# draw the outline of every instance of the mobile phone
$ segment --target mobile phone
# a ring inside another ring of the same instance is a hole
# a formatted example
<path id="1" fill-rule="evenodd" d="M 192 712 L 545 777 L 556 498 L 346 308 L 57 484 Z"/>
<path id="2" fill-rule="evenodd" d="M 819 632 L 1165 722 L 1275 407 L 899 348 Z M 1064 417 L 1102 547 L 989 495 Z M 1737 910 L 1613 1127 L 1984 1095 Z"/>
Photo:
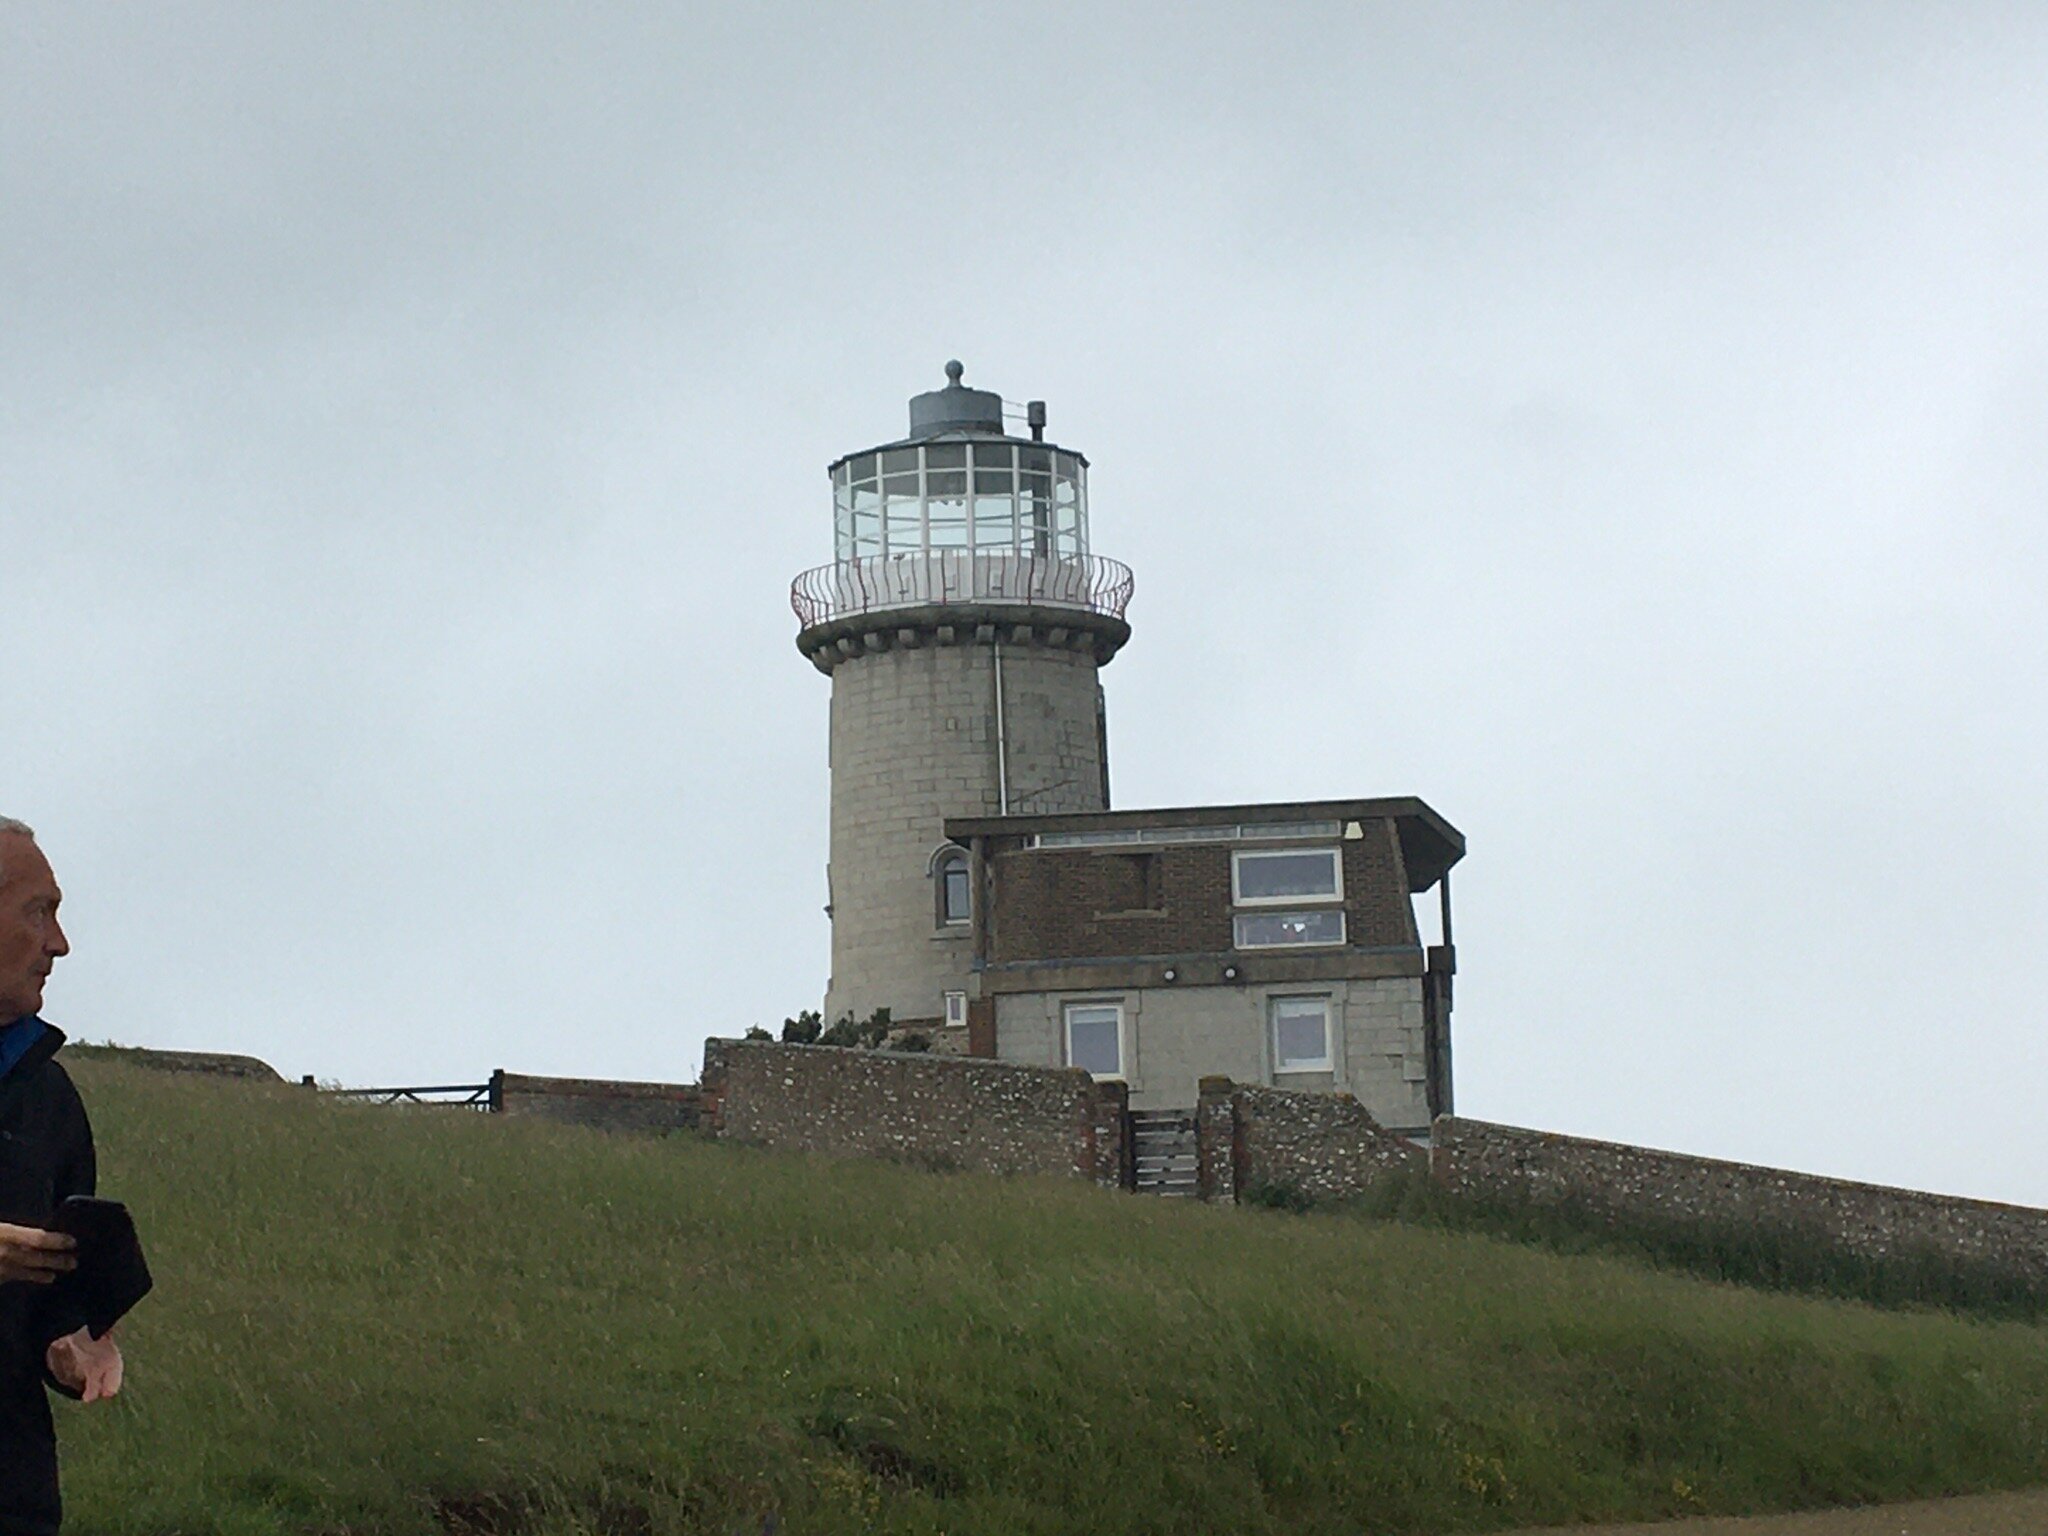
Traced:
<path id="1" fill-rule="evenodd" d="M 86 1196 L 70 1196 L 60 1203 L 51 1225 L 52 1230 L 72 1236 L 77 1241 L 81 1264 L 87 1261 L 87 1254 L 107 1251 L 111 1247 L 123 1246 L 134 1238 L 134 1223 L 126 1205 L 119 1201 Z"/>

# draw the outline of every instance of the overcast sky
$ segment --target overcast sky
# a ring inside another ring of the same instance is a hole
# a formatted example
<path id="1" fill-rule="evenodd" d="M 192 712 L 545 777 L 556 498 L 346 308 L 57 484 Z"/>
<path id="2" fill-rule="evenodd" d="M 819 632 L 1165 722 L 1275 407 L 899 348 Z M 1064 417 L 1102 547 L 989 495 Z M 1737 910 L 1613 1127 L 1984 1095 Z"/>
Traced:
<path id="1" fill-rule="evenodd" d="M 1481 1117 L 1972 1194 L 2047 1204 L 2048 308 L 2048 11 L 2034 5 L 1648 5 L 14 5 L 0 12 L 0 808 L 36 824 L 66 886 L 73 944 L 46 1011 L 83 1038 L 259 1053 L 283 1072 L 356 1082 L 478 1081 L 491 1070 L 690 1079 L 704 1039 L 817 1005 L 827 973 L 825 681 L 794 650 L 789 578 L 832 555 L 827 461 L 903 432 L 904 402 L 961 357 L 971 385 L 1050 402 L 1051 434 L 1091 456 L 1094 547 L 1136 569 L 1132 643 L 1105 673 L 1119 806 L 1417 793 L 1459 826 L 1457 1101 Z"/>

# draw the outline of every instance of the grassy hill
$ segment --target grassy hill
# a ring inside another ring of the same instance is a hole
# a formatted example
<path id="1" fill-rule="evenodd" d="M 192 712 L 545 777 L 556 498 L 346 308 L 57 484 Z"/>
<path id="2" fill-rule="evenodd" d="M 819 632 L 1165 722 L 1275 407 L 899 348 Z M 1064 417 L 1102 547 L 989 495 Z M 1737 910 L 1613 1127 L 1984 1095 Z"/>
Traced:
<path id="1" fill-rule="evenodd" d="M 762 1532 L 1034 1533 L 1432 1533 L 1704 1511 L 1750 1511 L 2048 1482 L 2048 1328 L 1765 1295 L 1594 1257 L 1563 1258 L 1491 1238 L 1360 1220 L 1172 1204 L 1074 1187 L 811 1161 L 683 1140 L 629 1141 L 503 1118 L 342 1105 L 293 1089 L 177 1078 L 90 1059 L 73 1064 L 100 1134 L 104 1191 L 136 1206 L 160 1289 L 125 1327 L 130 1388 L 107 1412 L 60 1406 L 72 1527 L 79 1532 Z"/>

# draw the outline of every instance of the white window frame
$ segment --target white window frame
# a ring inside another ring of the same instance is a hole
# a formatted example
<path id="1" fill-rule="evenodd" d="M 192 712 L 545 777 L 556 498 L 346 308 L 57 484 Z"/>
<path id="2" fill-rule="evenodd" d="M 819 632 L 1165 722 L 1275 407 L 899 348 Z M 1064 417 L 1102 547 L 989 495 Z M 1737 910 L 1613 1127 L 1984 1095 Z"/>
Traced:
<path id="1" fill-rule="evenodd" d="M 1344 899 L 1343 862 L 1341 848 L 1240 849 L 1232 852 L 1232 897 L 1234 906 L 1288 906 L 1319 907 L 1329 903 L 1342 903 Z M 1268 857 L 1298 858 L 1325 853 L 1330 858 L 1333 877 L 1333 891 L 1322 893 L 1248 897 L 1242 894 L 1241 869 L 1244 861 Z"/>
<path id="2" fill-rule="evenodd" d="M 945 1025 L 949 1027 L 964 1026 L 967 1022 L 967 995 L 965 991 L 946 991 L 943 995 L 943 1015 Z"/>
<path id="3" fill-rule="evenodd" d="M 934 897 L 935 926 L 942 931 L 956 930 L 971 925 L 974 911 L 972 861 L 967 851 L 956 844 L 947 844 L 936 851 L 930 862 L 930 873 L 935 882 Z M 961 869 L 967 888 L 966 912 L 956 917 L 951 915 L 947 895 L 948 872 L 956 865 Z"/>
<path id="4" fill-rule="evenodd" d="M 1067 1001 L 1061 1006 L 1063 1063 L 1074 1066 L 1072 1032 L 1074 1011 L 1080 1009 L 1113 1009 L 1116 1015 L 1117 1069 L 1114 1073 L 1090 1073 L 1098 1081 L 1127 1081 L 1129 1046 L 1128 1032 L 1129 1012 L 1121 998 L 1092 998 Z"/>
<path id="5" fill-rule="evenodd" d="M 1330 994 L 1285 993 L 1270 995 L 1266 1001 L 1268 1030 L 1273 1071 L 1276 1076 L 1309 1073 L 1329 1073 L 1335 1070 L 1333 1043 L 1335 1002 Z M 1323 1055 L 1319 1063 L 1285 1065 L 1282 1061 L 1279 1040 L 1279 1010 L 1283 1004 L 1320 1003 L 1323 1017 Z"/>
<path id="6" fill-rule="evenodd" d="M 1284 911 L 1261 910 L 1233 915 L 1232 947 L 1236 950 L 1261 950 L 1341 947 L 1348 942 L 1348 929 L 1344 909 L 1321 906 L 1296 907 L 1292 912 Z M 1318 914 L 1333 911 L 1338 920 L 1338 932 L 1336 938 L 1266 943 L 1248 943 L 1243 941 L 1238 925 L 1244 919 L 1254 917 L 1304 915 Z"/>

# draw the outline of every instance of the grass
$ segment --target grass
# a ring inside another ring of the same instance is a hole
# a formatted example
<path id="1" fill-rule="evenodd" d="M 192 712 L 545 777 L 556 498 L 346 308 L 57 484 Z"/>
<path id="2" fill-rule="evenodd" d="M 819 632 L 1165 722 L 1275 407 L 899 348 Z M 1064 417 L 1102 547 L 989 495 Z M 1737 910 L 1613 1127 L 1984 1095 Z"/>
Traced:
<path id="1" fill-rule="evenodd" d="M 1144 1200 L 1071 1184 L 932 1175 L 878 1163 L 831 1163 L 682 1140 L 624 1140 L 513 1119 L 336 1104 L 297 1089 L 216 1083 L 87 1059 L 73 1066 L 101 1137 L 103 1190 L 135 1205 L 159 1288 L 125 1327 L 129 1389 L 105 1411 L 59 1405 L 72 1531 L 91 1533 L 648 1533 L 871 1532 L 1003 1536 L 1227 1532 L 1416 1536 L 1590 1519 L 1754 1511 L 1999 1488 L 2048 1481 L 2048 1328 L 1762 1294 L 1600 1256 L 1562 1256 L 1481 1234 Z"/>

